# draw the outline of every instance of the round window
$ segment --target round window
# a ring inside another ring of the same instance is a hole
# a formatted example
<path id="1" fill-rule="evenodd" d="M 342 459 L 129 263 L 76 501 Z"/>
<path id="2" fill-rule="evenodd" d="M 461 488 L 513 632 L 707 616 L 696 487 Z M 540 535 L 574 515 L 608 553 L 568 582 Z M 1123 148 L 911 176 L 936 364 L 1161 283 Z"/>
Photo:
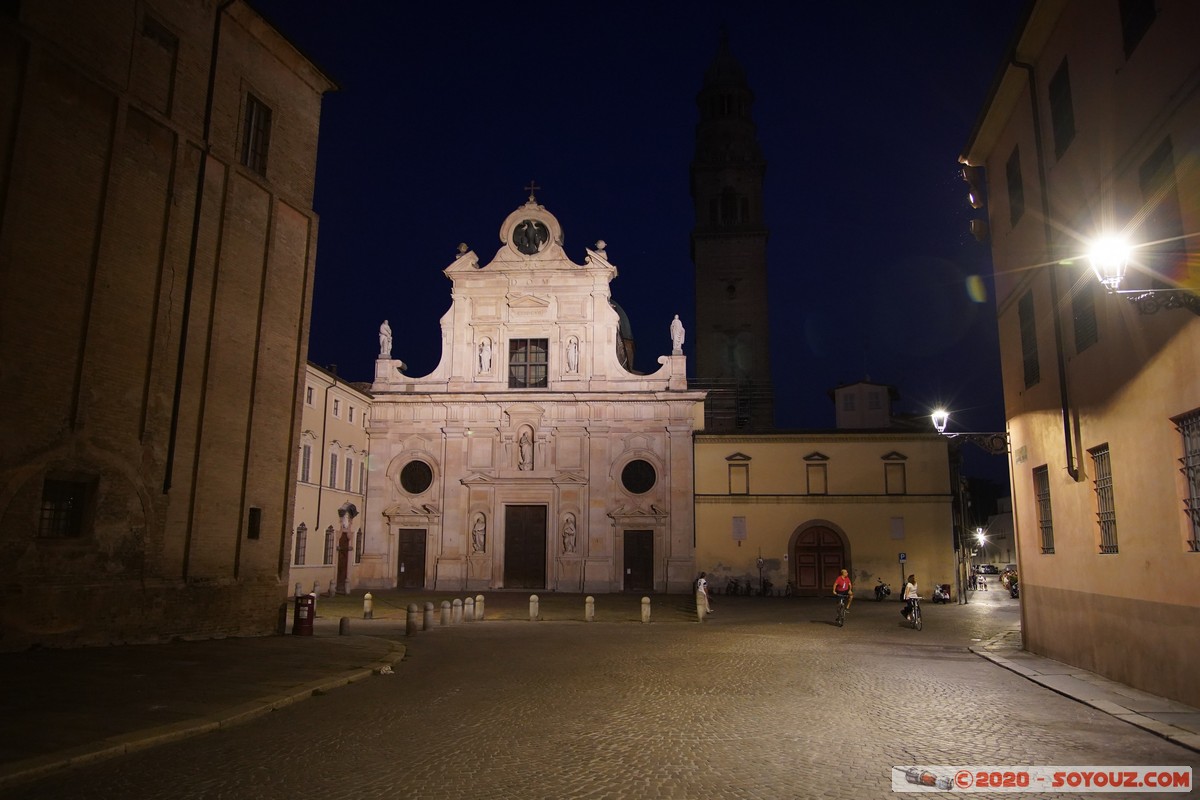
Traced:
<path id="1" fill-rule="evenodd" d="M 647 461 L 638 459 L 630 462 L 623 468 L 621 476 L 622 483 L 625 489 L 634 494 L 643 494 L 653 488 L 656 482 L 656 472 L 653 466 Z"/>
<path id="2" fill-rule="evenodd" d="M 416 495 L 425 492 L 431 485 L 433 478 L 432 470 L 429 465 L 422 461 L 414 460 L 405 465 L 400 474 L 400 482 L 404 490 L 410 494 Z"/>

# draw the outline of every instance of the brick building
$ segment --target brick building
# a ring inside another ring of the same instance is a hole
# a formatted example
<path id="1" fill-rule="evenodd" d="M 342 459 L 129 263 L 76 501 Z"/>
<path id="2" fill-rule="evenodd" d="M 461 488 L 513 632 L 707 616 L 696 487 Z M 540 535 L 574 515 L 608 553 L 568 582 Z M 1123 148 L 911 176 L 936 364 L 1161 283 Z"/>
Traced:
<path id="1" fill-rule="evenodd" d="M 245 3 L 190 0 L 76 2 L 58 1 L 0 4 L 0 376 L 19 383 L 0 410 L 0 548 L 6 587 L 0 613 L 0 646 L 91 643 L 270 631 L 284 597 L 296 442 L 318 224 L 312 208 L 320 100 L 333 83 Z"/>

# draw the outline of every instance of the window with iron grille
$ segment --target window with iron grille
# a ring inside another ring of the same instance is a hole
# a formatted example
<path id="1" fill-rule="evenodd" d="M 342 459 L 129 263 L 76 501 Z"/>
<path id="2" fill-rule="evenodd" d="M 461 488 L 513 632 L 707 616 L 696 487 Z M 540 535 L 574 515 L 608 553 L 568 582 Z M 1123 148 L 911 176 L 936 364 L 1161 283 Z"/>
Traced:
<path id="1" fill-rule="evenodd" d="M 325 532 L 323 560 L 323 565 L 331 565 L 333 562 L 335 533 L 333 526 L 329 526 Z"/>
<path id="2" fill-rule="evenodd" d="M 1189 524 L 1189 536 L 1188 543 L 1190 552 L 1200 552 L 1200 409 L 1174 420 L 1183 440 L 1183 456 L 1180 460 L 1182 466 L 1181 471 L 1185 478 L 1185 491 L 1184 508 Z"/>
<path id="3" fill-rule="evenodd" d="M 1071 298 L 1074 327 L 1075 350 L 1077 354 L 1082 352 L 1098 341 L 1098 333 L 1094 294 L 1093 289 L 1094 281 L 1088 281 L 1074 292 Z"/>
<path id="4" fill-rule="evenodd" d="M 364 532 L 361 528 L 356 532 L 355 553 L 354 560 L 356 564 L 361 563 L 365 541 L 365 536 Z"/>
<path id="5" fill-rule="evenodd" d="M 1115 506 L 1109 446 L 1105 444 L 1088 451 L 1092 458 L 1095 491 L 1097 504 L 1097 518 L 1100 530 L 1100 552 L 1104 554 L 1113 554 L 1118 552 Z"/>
<path id="6" fill-rule="evenodd" d="M 44 480 L 38 531 L 38 537 L 53 539 L 74 539 L 83 537 L 90 525 L 90 510 L 95 482 L 90 480 L 56 479 L 48 478 Z"/>
<path id="7" fill-rule="evenodd" d="M 305 565 L 306 556 L 307 534 L 307 527 L 305 523 L 301 523 L 296 530 L 296 536 L 294 552 L 294 565 L 301 566 Z"/>
<path id="8" fill-rule="evenodd" d="M 1037 384 L 1040 380 L 1040 367 L 1038 358 L 1036 321 L 1035 317 L 1032 291 L 1028 291 L 1021 298 L 1018 304 L 1018 309 L 1025 388 L 1029 388 Z"/>
<path id="9" fill-rule="evenodd" d="M 1073 140 L 1075 132 L 1071 86 L 1067 59 L 1065 58 L 1051 79 L 1049 86 L 1049 99 L 1052 121 L 1056 158 L 1061 158 Z"/>
<path id="10" fill-rule="evenodd" d="M 508 364 L 509 370 L 508 388 L 547 388 L 548 352 L 548 340 L 544 339 L 510 339 Z"/>
<path id="11" fill-rule="evenodd" d="M 1006 164 L 1006 177 L 1010 215 L 1010 225 L 1014 227 L 1023 215 L 1024 209 L 1024 203 L 1023 180 L 1021 170 L 1019 148 L 1015 146 Z"/>
<path id="12" fill-rule="evenodd" d="M 1038 525 L 1040 536 L 1041 550 L 1043 554 L 1054 554 L 1054 539 L 1048 467 L 1044 465 L 1033 470 L 1033 478 L 1037 508 Z"/>
<path id="13" fill-rule="evenodd" d="M 272 110 L 252 94 L 247 94 L 244 122 L 242 134 L 241 163 L 257 173 L 265 177 L 267 166 L 267 158 L 270 141 Z"/>

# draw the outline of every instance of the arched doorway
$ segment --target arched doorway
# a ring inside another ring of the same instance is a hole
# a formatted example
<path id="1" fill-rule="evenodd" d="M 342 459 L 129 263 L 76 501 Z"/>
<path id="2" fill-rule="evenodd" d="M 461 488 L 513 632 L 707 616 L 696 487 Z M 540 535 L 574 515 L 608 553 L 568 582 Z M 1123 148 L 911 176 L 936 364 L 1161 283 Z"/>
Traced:
<path id="1" fill-rule="evenodd" d="M 804 530 L 796 536 L 793 547 L 793 580 L 798 593 L 804 595 L 823 595 L 832 591 L 833 582 L 843 568 L 849 569 L 848 557 L 844 540 L 839 533 L 830 527 L 815 525 Z"/>

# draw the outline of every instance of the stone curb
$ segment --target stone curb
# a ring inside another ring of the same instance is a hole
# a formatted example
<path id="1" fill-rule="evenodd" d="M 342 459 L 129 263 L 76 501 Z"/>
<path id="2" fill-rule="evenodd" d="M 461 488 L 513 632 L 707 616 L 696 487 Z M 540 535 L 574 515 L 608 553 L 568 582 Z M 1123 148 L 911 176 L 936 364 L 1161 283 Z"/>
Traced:
<path id="1" fill-rule="evenodd" d="M 53 754 L 27 759 L 0 766 L 0 788 L 5 788 L 77 766 L 94 763 L 251 721 L 272 711 L 369 677 L 385 667 L 390 667 L 404 658 L 407 648 L 405 644 L 389 640 L 390 652 L 381 659 L 359 668 L 316 680 L 279 694 L 271 695 L 201 717 L 114 736 L 95 742 L 66 749 Z"/>
<path id="2" fill-rule="evenodd" d="M 1111 701 L 1090 699 L 1071 694 L 1048 683 L 1040 672 L 1022 666 L 986 648 L 1009 634 L 1005 633 L 968 648 L 971 652 L 993 663 L 1061 695 L 1088 706 L 1154 734 L 1193 751 L 1200 752 L 1200 735 L 1164 722 L 1145 716 Z"/>

